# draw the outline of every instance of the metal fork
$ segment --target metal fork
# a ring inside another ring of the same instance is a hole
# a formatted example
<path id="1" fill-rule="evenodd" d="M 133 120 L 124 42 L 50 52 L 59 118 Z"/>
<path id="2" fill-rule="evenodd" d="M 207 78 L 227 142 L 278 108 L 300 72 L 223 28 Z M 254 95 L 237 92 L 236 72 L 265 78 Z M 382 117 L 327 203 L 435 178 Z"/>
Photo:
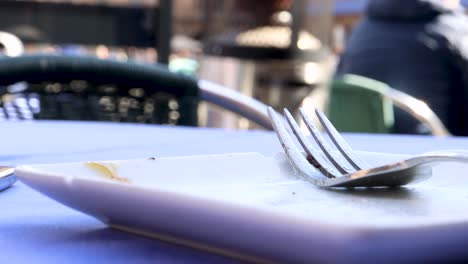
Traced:
<path id="1" fill-rule="evenodd" d="M 333 144 L 327 143 L 308 115 L 301 108 L 299 111 L 304 123 L 311 133 L 312 137 L 321 150 L 321 152 L 309 142 L 288 110 L 284 109 L 284 114 L 292 132 L 302 147 L 304 152 L 299 149 L 284 124 L 286 122 L 269 106 L 268 113 L 277 136 L 291 164 L 300 177 L 320 187 L 364 187 L 399 186 L 427 179 L 432 176 L 432 166 L 437 163 L 449 161 L 462 162 L 468 162 L 468 155 L 454 152 L 434 152 L 412 157 L 401 161 L 377 167 L 373 167 L 358 157 L 332 124 L 320 110 L 315 110 L 317 116 Z"/>

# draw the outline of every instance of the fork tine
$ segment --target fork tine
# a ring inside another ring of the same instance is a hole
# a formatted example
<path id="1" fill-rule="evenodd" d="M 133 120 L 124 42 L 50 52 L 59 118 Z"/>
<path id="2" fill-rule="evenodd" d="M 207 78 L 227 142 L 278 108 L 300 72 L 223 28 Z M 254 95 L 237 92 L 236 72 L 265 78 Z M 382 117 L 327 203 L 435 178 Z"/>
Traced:
<path id="1" fill-rule="evenodd" d="M 322 151 L 327 157 L 330 161 L 340 172 L 344 174 L 351 173 L 355 172 L 354 168 L 352 169 L 347 166 L 349 164 L 345 164 L 342 159 L 340 161 L 338 157 L 334 157 L 337 155 L 332 155 L 332 150 L 329 145 L 323 138 L 318 130 L 310 118 L 301 107 L 299 110 L 300 114 L 303 119 L 305 123 L 305 124 L 311 133 L 313 137 Z"/>
<path id="2" fill-rule="evenodd" d="M 344 139 L 328 119 L 324 113 L 317 109 L 315 111 L 318 118 L 320 122 L 323 126 L 325 130 L 328 134 L 330 138 L 337 148 L 351 165 L 357 170 L 368 168 L 371 166 L 368 163 L 364 161 L 355 154 L 350 146 Z"/>
<path id="3" fill-rule="evenodd" d="M 294 134 L 305 151 L 307 155 L 307 160 L 315 167 L 323 173 L 326 177 L 333 178 L 337 177 L 337 175 L 340 175 L 338 171 L 331 166 L 330 166 L 328 162 L 319 155 L 317 155 L 317 151 L 315 149 L 306 138 L 300 130 L 299 126 L 290 113 L 287 109 L 284 109 L 284 114 Z"/>
<path id="4" fill-rule="evenodd" d="M 314 178 L 313 179 L 312 175 L 317 175 L 316 170 L 310 164 L 301 152 L 296 146 L 293 140 L 286 129 L 283 125 L 282 120 L 279 119 L 275 111 L 269 106 L 267 110 L 272 124 L 272 125 L 281 144 L 285 152 L 288 157 L 291 164 L 304 179 L 316 184 L 322 185 L 319 181 L 324 179 Z"/>

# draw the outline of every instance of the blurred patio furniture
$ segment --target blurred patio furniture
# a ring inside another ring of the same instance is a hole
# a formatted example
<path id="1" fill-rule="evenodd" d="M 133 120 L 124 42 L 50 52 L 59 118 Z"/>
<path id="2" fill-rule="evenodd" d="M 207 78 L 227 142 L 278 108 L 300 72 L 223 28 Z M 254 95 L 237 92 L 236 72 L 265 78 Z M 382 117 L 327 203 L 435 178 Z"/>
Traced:
<path id="1" fill-rule="evenodd" d="M 329 44 L 329 33 L 332 27 L 333 11 L 333 3 L 329 1 L 318 0 L 256 1 L 220 1 L 206 0 L 204 12 L 203 55 L 201 59 L 199 75 L 203 78 L 219 83 L 250 96 L 277 109 L 288 108 L 295 114 L 305 98 L 314 91 L 325 86 L 328 76 L 326 63 L 331 55 Z M 233 116 L 227 115 L 221 111 L 210 111 L 208 115 L 213 126 L 223 125 L 229 127 L 252 127 L 250 123 Z"/>
<path id="2" fill-rule="evenodd" d="M 198 126 L 198 104 L 201 99 L 235 112 L 259 123 L 267 129 L 271 128 L 266 111 L 266 106 L 259 102 L 241 94 L 210 82 L 197 80 L 185 75 L 170 72 L 165 66 L 112 60 L 104 60 L 93 57 L 56 55 L 34 55 L 0 59 L 0 92 L 1 97 L 0 108 L 0 120 L 30 120 L 35 119 L 58 120 L 88 120 Z"/>
<path id="3" fill-rule="evenodd" d="M 436 114 L 430 109 L 426 103 L 405 93 L 392 88 L 385 83 L 357 75 L 349 74 L 345 74 L 332 80 L 330 86 L 330 96 L 328 106 L 328 110 L 330 119 L 340 131 L 345 132 L 391 133 L 394 124 L 393 107 L 397 107 L 405 111 L 422 124 L 421 133 L 425 133 L 437 136 L 446 136 L 450 134 Z"/>

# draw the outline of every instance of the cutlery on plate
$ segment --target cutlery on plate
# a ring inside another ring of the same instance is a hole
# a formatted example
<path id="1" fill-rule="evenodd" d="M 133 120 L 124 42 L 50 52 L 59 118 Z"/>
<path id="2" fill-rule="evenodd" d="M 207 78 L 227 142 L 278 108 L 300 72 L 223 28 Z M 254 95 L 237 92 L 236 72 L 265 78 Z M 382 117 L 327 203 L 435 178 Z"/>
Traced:
<path id="1" fill-rule="evenodd" d="M 432 166 L 441 162 L 468 162 L 468 154 L 453 152 L 431 152 L 382 166 L 373 167 L 356 155 L 352 149 L 323 113 L 319 109 L 315 111 L 318 118 L 329 138 L 330 143 L 325 140 L 309 116 L 301 108 L 299 112 L 305 125 L 311 133 L 315 147 L 301 131 L 299 126 L 287 109 L 283 111 L 292 132 L 303 149 L 305 154 L 296 145 L 295 141 L 286 128 L 285 123 L 273 109 L 269 106 L 268 113 L 277 136 L 287 156 L 290 163 L 298 175 L 315 185 L 322 187 L 368 187 L 399 186 L 428 179 L 432 174 Z M 316 146 L 320 148 L 320 152 Z"/>
<path id="2" fill-rule="evenodd" d="M 0 191 L 1 191 L 9 187 L 16 181 L 16 177 L 14 174 L 14 168 L 12 167 L 0 166 Z"/>

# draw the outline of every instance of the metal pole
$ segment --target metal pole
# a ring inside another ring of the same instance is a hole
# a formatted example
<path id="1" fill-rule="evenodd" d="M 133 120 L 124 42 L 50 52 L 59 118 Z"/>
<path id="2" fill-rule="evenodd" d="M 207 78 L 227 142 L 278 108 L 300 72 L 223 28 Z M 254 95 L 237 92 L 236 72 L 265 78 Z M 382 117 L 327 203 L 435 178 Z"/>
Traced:
<path id="1" fill-rule="evenodd" d="M 158 22 L 157 27 L 157 47 L 156 47 L 158 54 L 158 62 L 162 64 L 169 64 L 169 57 L 171 52 L 170 47 L 170 43 L 172 31 L 172 0 L 159 0 L 159 9 L 157 21 Z"/>
<path id="2" fill-rule="evenodd" d="M 292 4 L 291 10 L 293 21 L 292 19 L 291 30 L 290 43 L 292 50 L 296 51 L 298 49 L 298 45 L 299 34 L 304 22 L 304 10 L 305 6 L 303 0 L 294 0 Z"/>

